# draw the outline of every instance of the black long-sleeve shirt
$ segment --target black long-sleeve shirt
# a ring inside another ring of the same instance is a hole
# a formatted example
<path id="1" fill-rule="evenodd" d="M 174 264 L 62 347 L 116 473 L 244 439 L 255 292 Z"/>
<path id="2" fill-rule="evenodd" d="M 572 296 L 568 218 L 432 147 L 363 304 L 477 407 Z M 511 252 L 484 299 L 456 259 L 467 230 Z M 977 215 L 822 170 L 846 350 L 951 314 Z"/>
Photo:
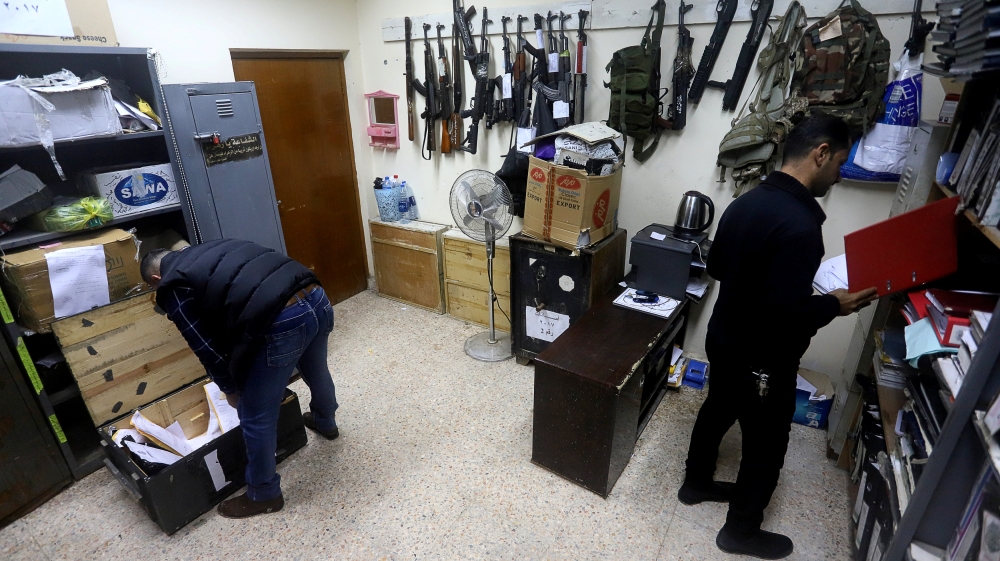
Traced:
<path id="1" fill-rule="evenodd" d="M 773 172 L 756 188 L 732 202 L 721 218 L 707 264 L 709 275 L 721 282 L 720 292 L 708 328 L 709 346 L 744 358 L 749 366 L 794 372 L 817 330 L 829 323 L 839 314 L 839 302 L 835 296 L 813 294 L 812 282 L 824 254 L 821 226 L 827 217 L 818 203 L 798 180 L 783 172 Z"/>

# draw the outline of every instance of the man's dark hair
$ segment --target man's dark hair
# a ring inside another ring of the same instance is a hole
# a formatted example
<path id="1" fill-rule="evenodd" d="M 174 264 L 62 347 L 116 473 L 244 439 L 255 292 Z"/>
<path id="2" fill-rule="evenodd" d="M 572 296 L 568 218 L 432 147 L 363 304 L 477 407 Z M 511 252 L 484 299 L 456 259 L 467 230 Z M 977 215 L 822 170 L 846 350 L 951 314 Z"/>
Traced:
<path id="1" fill-rule="evenodd" d="M 846 149 L 850 149 L 852 141 L 852 134 L 848 123 L 841 118 L 817 111 L 814 112 L 797 123 L 788 134 L 784 144 L 784 161 L 795 161 L 805 157 L 817 147 L 825 143 L 830 146 L 831 152 L 835 153 Z"/>
<path id="2" fill-rule="evenodd" d="M 150 251 L 143 257 L 140 266 L 141 277 L 148 283 L 152 283 L 151 275 L 155 274 L 159 274 L 160 265 L 163 257 L 171 252 L 170 250 L 157 248 Z"/>

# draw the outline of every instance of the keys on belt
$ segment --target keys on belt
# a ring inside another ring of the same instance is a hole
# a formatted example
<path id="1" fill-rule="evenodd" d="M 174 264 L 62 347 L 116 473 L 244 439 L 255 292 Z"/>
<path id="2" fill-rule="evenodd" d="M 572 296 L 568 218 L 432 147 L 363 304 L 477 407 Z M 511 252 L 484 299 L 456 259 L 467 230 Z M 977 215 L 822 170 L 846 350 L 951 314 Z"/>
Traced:
<path id="1" fill-rule="evenodd" d="M 758 392 L 761 398 L 764 399 L 768 392 L 768 380 L 770 376 L 765 370 L 761 369 L 752 372 L 757 379 L 757 384 Z"/>

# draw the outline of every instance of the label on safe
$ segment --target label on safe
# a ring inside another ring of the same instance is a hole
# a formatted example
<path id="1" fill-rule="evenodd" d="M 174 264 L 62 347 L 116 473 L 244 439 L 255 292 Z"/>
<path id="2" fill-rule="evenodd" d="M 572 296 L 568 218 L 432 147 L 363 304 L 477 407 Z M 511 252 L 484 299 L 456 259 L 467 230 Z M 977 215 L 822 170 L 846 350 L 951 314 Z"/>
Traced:
<path id="1" fill-rule="evenodd" d="M 570 319 L 568 315 L 556 313 L 551 311 L 543 310 L 537 311 L 533 306 L 526 306 L 525 319 L 526 335 L 530 337 L 550 342 L 554 341 L 558 337 L 567 330 L 570 324 Z"/>
<path id="2" fill-rule="evenodd" d="M 217 144 L 209 142 L 202 143 L 203 150 L 207 166 L 210 167 L 218 164 L 249 159 L 262 156 L 263 149 L 259 133 L 253 133 L 229 138 Z"/>

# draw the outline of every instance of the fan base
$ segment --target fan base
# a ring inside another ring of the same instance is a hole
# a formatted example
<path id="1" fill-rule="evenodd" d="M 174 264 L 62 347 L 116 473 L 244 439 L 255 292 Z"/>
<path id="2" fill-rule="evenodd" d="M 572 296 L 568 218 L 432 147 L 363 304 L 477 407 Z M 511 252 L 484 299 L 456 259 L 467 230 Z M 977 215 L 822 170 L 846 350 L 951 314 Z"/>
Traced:
<path id="1" fill-rule="evenodd" d="M 512 342 L 510 334 L 500 331 L 495 331 L 496 343 L 489 343 L 490 334 L 489 331 L 484 331 L 467 339 L 465 346 L 465 352 L 471 357 L 477 360 L 488 362 L 496 362 L 509 359 L 513 356 L 512 349 Z"/>

